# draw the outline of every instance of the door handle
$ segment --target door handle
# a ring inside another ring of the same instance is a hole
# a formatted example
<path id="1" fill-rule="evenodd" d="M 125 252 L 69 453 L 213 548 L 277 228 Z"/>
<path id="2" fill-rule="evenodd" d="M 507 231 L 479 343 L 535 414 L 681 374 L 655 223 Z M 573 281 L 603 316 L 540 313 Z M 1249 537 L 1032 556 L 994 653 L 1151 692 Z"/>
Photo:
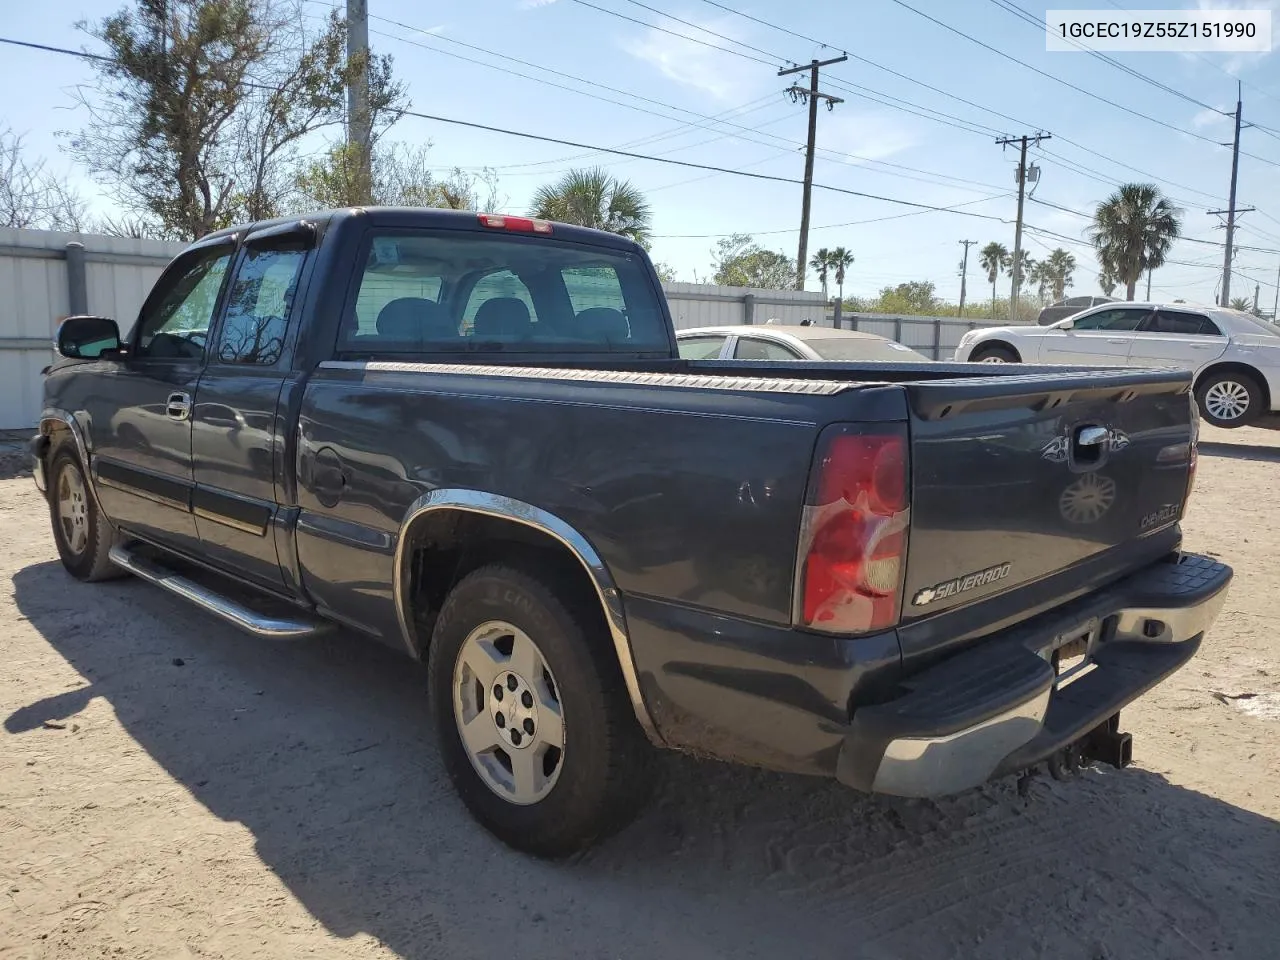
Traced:
<path id="1" fill-rule="evenodd" d="M 1108 339 L 1107 343 L 1121 345 L 1128 343 L 1128 341 L 1124 339 L 1120 338 L 1114 338 L 1112 339 Z"/>
<path id="2" fill-rule="evenodd" d="M 189 418 L 191 410 L 191 399 L 189 394 L 178 392 L 168 395 L 166 406 L 166 413 L 172 420 L 183 421 Z"/>

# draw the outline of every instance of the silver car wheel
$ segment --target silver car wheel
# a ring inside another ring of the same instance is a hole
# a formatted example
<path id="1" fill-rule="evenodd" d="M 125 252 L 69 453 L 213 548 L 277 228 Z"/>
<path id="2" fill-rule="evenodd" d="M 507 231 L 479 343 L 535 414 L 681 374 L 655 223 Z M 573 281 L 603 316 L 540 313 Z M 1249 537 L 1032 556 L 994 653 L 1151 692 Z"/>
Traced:
<path id="1" fill-rule="evenodd" d="M 475 628 L 463 642 L 453 669 L 453 711 L 458 733 L 472 765 L 491 791 L 509 802 L 520 805 L 536 804 L 548 795 L 557 782 L 564 760 L 564 724 L 558 688 L 540 648 L 524 631 L 505 621 L 488 621 Z"/>
<path id="2" fill-rule="evenodd" d="M 1205 393 L 1204 400 L 1206 410 L 1217 419 L 1225 421 L 1238 419 L 1246 413 L 1250 404 L 1250 396 L 1247 386 L 1237 381 L 1223 380 L 1213 384 Z"/>
<path id="3" fill-rule="evenodd" d="M 978 362 L 982 363 L 1001 364 L 1008 362 L 1002 357 L 998 355 L 990 354 L 989 355 L 982 357 Z"/>
<path id="4" fill-rule="evenodd" d="M 88 543 L 89 532 L 87 492 L 80 473 L 72 464 L 66 463 L 59 472 L 55 489 L 57 519 L 67 547 L 73 555 L 78 557 L 84 553 Z"/>

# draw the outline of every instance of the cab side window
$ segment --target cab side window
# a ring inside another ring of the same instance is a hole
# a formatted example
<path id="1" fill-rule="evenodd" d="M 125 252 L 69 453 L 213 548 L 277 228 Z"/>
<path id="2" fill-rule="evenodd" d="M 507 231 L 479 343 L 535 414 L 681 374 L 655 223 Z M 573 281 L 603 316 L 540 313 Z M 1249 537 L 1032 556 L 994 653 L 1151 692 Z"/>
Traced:
<path id="1" fill-rule="evenodd" d="M 306 254 L 306 250 L 249 248 L 241 259 L 230 287 L 227 306 L 214 355 L 217 361 L 223 363 L 271 365 L 277 362 L 282 354 L 287 326 Z"/>
<path id="2" fill-rule="evenodd" d="M 1198 314 L 1161 310 L 1154 315 L 1149 325 L 1143 328 L 1152 332 L 1177 335 L 1221 336 L 1219 329 L 1208 317 Z"/>
<path id="3" fill-rule="evenodd" d="M 760 360 L 764 361 L 779 360 L 794 360 L 799 359 L 798 355 L 788 348 L 780 344 L 769 341 L 748 337 L 743 337 L 738 340 L 735 350 L 735 358 L 742 360 Z"/>
<path id="4" fill-rule="evenodd" d="M 168 269 L 157 286 L 155 295 L 144 307 L 139 320 L 132 350 L 133 355 L 140 358 L 172 360 L 200 360 L 203 356 L 210 326 L 215 313 L 233 251 L 229 245 L 216 247 L 182 259 Z"/>
<path id="5" fill-rule="evenodd" d="M 1081 331 L 1095 330 L 1115 332 L 1134 331 L 1141 325 L 1144 319 L 1150 315 L 1150 310 L 1127 308 L 1100 311 L 1089 316 L 1076 318 L 1072 326 L 1072 330 Z"/>

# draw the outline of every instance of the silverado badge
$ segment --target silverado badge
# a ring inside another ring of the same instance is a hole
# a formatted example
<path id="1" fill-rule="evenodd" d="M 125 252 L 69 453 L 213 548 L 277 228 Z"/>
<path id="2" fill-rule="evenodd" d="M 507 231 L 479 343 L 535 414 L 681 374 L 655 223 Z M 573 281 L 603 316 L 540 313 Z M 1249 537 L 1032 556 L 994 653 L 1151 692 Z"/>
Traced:
<path id="1" fill-rule="evenodd" d="M 1006 562 L 969 573 L 918 591 L 913 598 L 912 604 L 921 606 L 999 581 L 1008 576 L 1011 568 L 1011 562 Z"/>

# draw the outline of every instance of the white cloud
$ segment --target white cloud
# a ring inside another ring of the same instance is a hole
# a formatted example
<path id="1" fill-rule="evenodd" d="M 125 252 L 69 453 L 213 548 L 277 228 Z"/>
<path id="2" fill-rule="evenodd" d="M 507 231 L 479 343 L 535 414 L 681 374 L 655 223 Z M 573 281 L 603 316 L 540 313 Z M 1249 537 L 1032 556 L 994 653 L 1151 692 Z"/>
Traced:
<path id="1" fill-rule="evenodd" d="M 911 127 L 893 117 L 876 113 L 861 113 L 852 111 L 848 103 L 836 106 L 834 113 L 819 112 L 818 143 L 821 148 L 845 154 L 850 161 L 867 160 L 881 160 L 903 151 L 921 142 L 919 137 Z"/>
<path id="2" fill-rule="evenodd" d="M 1230 121 L 1230 117 L 1218 110 L 1202 109 L 1192 116 L 1191 123 L 1194 129 L 1201 130 L 1207 128 L 1224 124 Z"/>
<path id="3" fill-rule="evenodd" d="M 518 4 L 519 9 L 526 10 L 531 10 L 550 5 L 558 1 L 556 0 L 521 0 Z"/>
<path id="4" fill-rule="evenodd" d="M 754 73 L 747 73 L 746 62 L 698 43 L 652 29 L 646 29 L 639 38 L 628 38 L 621 41 L 622 48 L 632 56 L 651 65 L 673 81 L 699 90 L 721 101 L 741 99 L 744 91 L 756 90 L 758 79 Z M 701 26 L 727 35 L 732 25 L 696 21 Z M 733 61 L 744 65 L 740 68 Z"/>

